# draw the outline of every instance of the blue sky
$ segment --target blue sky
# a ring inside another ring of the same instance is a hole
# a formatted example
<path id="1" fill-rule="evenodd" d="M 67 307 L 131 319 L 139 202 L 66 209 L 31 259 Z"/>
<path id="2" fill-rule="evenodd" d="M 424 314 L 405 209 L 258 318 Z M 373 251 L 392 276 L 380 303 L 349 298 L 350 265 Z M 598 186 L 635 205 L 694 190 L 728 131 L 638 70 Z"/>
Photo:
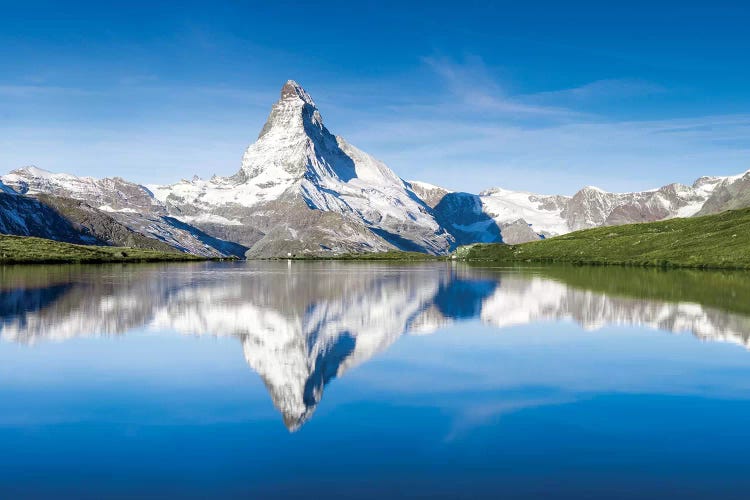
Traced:
<path id="1" fill-rule="evenodd" d="M 750 169 L 750 6 L 741 2 L 612 2 L 437 2 L 132 2 L 114 7 L 102 2 L 0 2 L 0 172 L 28 164 L 81 175 L 120 176 L 143 183 L 166 183 L 189 177 L 232 174 L 238 169 L 243 149 L 255 139 L 282 84 L 292 77 L 314 96 L 329 129 L 386 162 L 403 178 L 424 180 L 460 190 L 476 191 L 492 186 L 567 194 L 590 184 L 617 191 L 649 188 L 675 181 L 689 183 L 701 175 L 727 175 Z"/>

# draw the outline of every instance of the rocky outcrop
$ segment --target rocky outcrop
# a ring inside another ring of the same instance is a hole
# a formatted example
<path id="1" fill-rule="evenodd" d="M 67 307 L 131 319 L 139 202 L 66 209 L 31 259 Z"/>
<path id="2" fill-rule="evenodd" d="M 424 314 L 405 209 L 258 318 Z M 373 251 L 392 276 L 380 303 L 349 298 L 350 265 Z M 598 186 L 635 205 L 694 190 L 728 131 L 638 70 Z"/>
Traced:
<path id="1" fill-rule="evenodd" d="M 502 242 L 508 244 L 518 244 L 542 239 L 542 235 L 535 233 L 524 219 L 518 219 L 518 220 L 500 225 L 500 230 Z"/>
<path id="2" fill-rule="evenodd" d="M 435 208 L 440 202 L 444 196 L 451 192 L 444 188 L 427 183 L 418 181 L 409 181 L 408 184 L 411 189 L 425 204 L 431 208 Z"/>
<path id="3" fill-rule="evenodd" d="M 147 249 L 162 251 L 174 251 L 174 247 L 157 239 L 147 237 L 131 229 L 118 221 L 107 213 L 92 207 L 83 201 L 44 194 L 40 194 L 35 197 L 45 205 L 51 208 L 70 223 L 75 230 L 83 234 L 87 234 L 108 245 Z"/>
<path id="4" fill-rule="evenodd" d="M 13 192 L 0 191 L 0 233 L 5 234 L 23 236 L 33 236 L 71 243 L 93 245 L 105 245 L 105 241 L 99 239 L 96 235 L 84 228 L 78 226 L 58 213 L 55 209 L 36 199 L 20 195 Z"/>
<path id="5" fill-rule="evenodd" d="M 697 215 L 708 215 L 718 213 L 727 210 L 743 208 L 750 206 L 750 170 L 741 175 L 727 178 L 717 182 L 710 196 L 703 205 Z"/>

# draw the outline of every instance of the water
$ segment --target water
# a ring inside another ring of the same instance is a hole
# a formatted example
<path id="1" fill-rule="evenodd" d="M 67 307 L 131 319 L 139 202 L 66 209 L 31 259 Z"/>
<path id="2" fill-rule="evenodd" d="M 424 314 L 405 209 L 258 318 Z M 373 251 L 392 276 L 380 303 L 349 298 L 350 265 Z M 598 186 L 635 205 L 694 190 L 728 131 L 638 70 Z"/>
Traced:
<path id="1" fill-rule="evenodd" d="M 576 267 L 484 268 L 452 263 L 401 265 L 344 263 L 254 262 L 247 263 L 102 266 L 0 267 L 0 498 L 212 497 L 303 498 L 373 497 L 646 498 L 676 495 L 682 498 L 746 498 L 750 480 L 747 470 L 750 439 L 750 281 L 747 274 Z"/>

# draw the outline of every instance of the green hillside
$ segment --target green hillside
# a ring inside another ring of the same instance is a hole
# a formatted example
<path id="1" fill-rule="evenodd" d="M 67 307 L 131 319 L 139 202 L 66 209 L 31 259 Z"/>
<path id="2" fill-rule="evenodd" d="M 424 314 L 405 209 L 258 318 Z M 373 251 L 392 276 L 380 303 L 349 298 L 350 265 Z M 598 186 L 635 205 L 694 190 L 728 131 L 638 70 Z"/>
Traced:
<path id="1" fill-rule="evenodd" d="M 544 240 L 516 245 L 492 244 L 479 244 L 460 247 L 456 252 L 457 258 L 480 261 L 525 262 L 552 262 L 584 264 L 739 269 L 750 269 L 750 208 L 728 211 L 715 215 L 583 230 Z"/>
<path id="2" fill-rule="evenodd" d="M 189 254 L 123 247 L 89 246 L 70 244 L 42 238 L 0 235 L 0 264 L 7 263 L 90 263 L 113 262 L 143 262 L 203 260 L 204 258 Z"/>

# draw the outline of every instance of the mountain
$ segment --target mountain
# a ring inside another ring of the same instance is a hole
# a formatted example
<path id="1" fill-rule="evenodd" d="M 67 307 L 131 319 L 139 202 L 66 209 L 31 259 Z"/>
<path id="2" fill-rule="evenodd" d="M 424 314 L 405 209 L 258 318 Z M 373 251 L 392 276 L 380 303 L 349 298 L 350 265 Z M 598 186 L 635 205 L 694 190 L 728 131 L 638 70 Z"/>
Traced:
<path id="1" fill-rule="evenodd" d="M 8 234 L 33 235 L 67 241 L 161 249 L 166 245 L 177 250 L 207 256 L 284 257 L 288 255 L 323 255 L 404 250 L 444 255 L 458 246 L 474 243 L 523 243 L 582 229 L 710 214 L 750 205 L 750 171 L 733 177 L 700 177 L 692 185 L 670 184 L 657 189 L 628 193 L 611 193 L 588 185 L 571 196 L 515 191 L 495 187 L 476 194 L 456 192 L 420 181 L 404 181 L 380 161 L 329 132 L 313 99 L 300 85 L 290 79 L 284 86 L 257 138 L 244 152 L 239 170 L 232 176 L 185 180 L 169 185 L 141 185 L 117 177 L 98 179 L 49 172 L 35 167 L 19 168 L 0 178 L 0 192 L 9 208 L 0 217 L 0 230 Z"/>
<path id="2" fill-rule="evenodd" d="M 436 221 L 429 206 L 416 195 L 410 184 L 401 179 L 383 163 L 330 133 L 324 125 L 319 111 L 310 95 L 294 81 L 288 81 L 282 88 L 279 101 L 275 103 L 256 141 L 244 153 L 240 170 L 232 177 L 215 177 L 209 180 L 194 179 L 167 186 L 149 186 L 155 197 L 166 206 L 171 214 L 208 232 L 250 247 L 248 256 L 273 256 L 304 253 L 309 254 L 380 251 L 395 249 L 424 251 L 435 254 L 446 253 L 455 241 Z"/>
<path id="3" fill-rule="evenodd" d="M 455 256 L 466 259 L 505 262 L 563 262 L 570 263 L 636 265 L 641 266 L 750 269 L 750 207 L 738 210 L 729 210 L 713 215 L 683 218 L 646 223 L 585 229 L 544 241 L 535 241 L 517 245 L 489 244 L 474 244 L 458 248 Z"/>
<path id="4" fill-rule="evenodd" d="M 12 193 L 16 201 L 15 218 L 39 219 L 48 221 L 53 230 L 46 230 L 32 224 L 27 231 L 11 228 L 1 231 L 7 234 L 42 237 L 73 243 L 124 246 L 165 251 L 171 249 L 208 257 L 243 256 L 247 248 L 231 242 L 227 242 L 207 234 L 197 228 L 169 216 L 166 209 L 146 187 L 118 178 L 95 179 L 90 177 L 79 177 L 62 173 L 53 173 L 34 167 L 26 167 L 14 170 L 0 178 L 0 183 L 5 187 L 5 194 Z M 76 238 L 67 233 L 80 234 Z M 54 216 L 49 216 L 50 211 L 55 212 Z"/>
<path id="5" fill-rule="evenodd" d="M 731 177 L 701 177 L 690 186 L 675 183 L 651 190 L 629 193 L 611 193 L 592 186 L 584 187 L 572 196 L 546 195 L 495 188 L 486 190 L 477 195 L 466 193 L 454 193 L 436 186 L 419 189 L 417 193 L 425 202 L 434 204 L 437 219 L 455 236 L 458 244 L 502 242 L 512 244 L 523 243 L 588 228 L 657 221 L 679 217 L 717 213 L 723 210 L 750 206 L 750 170 L 743 175 Z"/>
<path id="6" fill-rule="evenodd" d="M 715 214 L 727 210 L 744 208 L 750 206 L 750 170 L 742 174 L 724 178 L 702 178 L 697 180 L 713 185 L 710 195 L 697 214 L 698 215 L 706 215 Z"/>

